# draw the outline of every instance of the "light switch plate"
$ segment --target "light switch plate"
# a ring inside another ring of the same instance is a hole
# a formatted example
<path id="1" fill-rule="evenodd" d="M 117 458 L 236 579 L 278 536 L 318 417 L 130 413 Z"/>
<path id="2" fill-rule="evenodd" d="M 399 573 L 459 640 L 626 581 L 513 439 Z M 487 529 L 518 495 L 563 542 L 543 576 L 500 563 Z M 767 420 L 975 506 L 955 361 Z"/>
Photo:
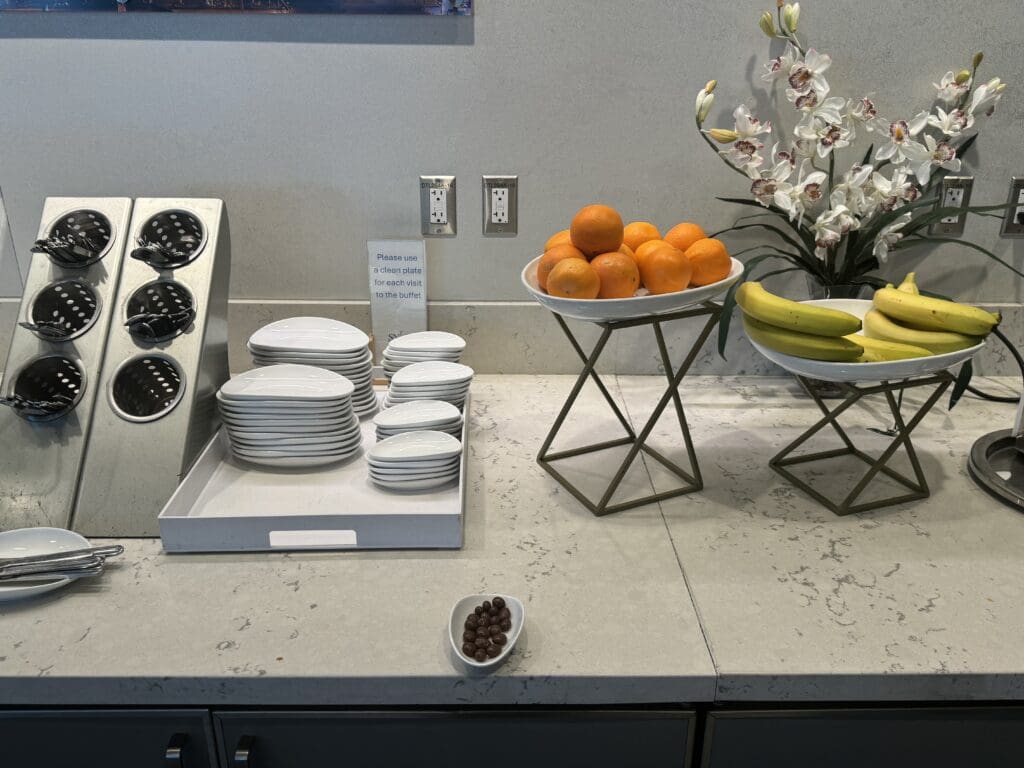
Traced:
<path id="1" fill-rule="evenodd" d="M 963 176 L 945 176 L 940 183 L 939 196 L 936 208 L 942 207 L 966 209 L 969 204 L 974 181 L 973 177 Z M 963 234 L 966 221 L 966 212 L 962 211 L 957 215 L 943 217 L 930 225 L 929 233 L 933 234 L 958 237 Z"/>
<path id="2" fill-rule="evenodd" d="M 419 177 L 420 195 L 421 232 L 424 236 L 437 237 L 455 236 L 457 232 L 456 205 L 456 181 L 454 176 L 424 175 Z"/>
<path id="3" fill-rule="evenodd" d="M 493 237 L 513 237 L 517 235 L 518 223 L 518 177 L 513 175 L 483 175 L 482 183 L 483 235 Z"/>
<path id="4" fill-rule="evenodd" d="M 1024 238 L 1024 177 L 1012 177 L 1010 184 L 1010 190 L 1007 203 L 1011 207 L 1005 212 L 1000 235 L 1004 238 Z"/>

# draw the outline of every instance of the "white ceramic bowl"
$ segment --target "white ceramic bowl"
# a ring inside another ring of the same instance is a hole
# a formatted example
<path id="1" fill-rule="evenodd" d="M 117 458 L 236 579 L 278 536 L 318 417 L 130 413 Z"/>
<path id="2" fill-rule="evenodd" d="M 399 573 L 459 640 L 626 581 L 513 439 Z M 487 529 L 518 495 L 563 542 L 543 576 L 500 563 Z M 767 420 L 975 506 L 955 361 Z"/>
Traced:
<path id="1" fill-rule="evenodd" d="M 791 373 L 807 377 L 836 382 L 877 381 L 893 381 L 933 374 L 955 366 L 973 357 L 984 347 L 984 342 L 969 348 L 954 352 L 926 357 L 874 363 L 836 362 L 819 361 L 792 356 L 772 350 L 751 340 L 751 344 L 768 359 Z M 873 306 L 872 301 L 856 299 L 824 299 L 808 301 L 804 303 L 845 311 L 862 319 Z"/>
<path id="2" fill-rule="evenodd" d="M 497 595 L 504 599 L 511 615 L 511 630 L 506 634 L 507 642 L 498 657 L 480 662 L 463 654 L 461 647 L 466 617 L 479 605 L 492 599 L 495 594 L 486 594 L 468 595 L 455 603 L 450 616 L 449 627 L 449 637 L 452 648 L 457 658 L 469 667 L 477 669 L 490 669 L 499 665 L 509 656 L 519 637 L 525 620 L 525 609 L 520 599 L 506 595 Z"/>
<path id="3" fill-rule="evenodd" d="M 595 322 L 622 320 L 671 313 L 712 299 L 725 291 L 742 277 L 744 267 L 742 263 L 732 257 L 730 274 L 724 279 L 712 284 L 667 294 L 634 296 L 626 299 L 567 299 L 549 295 L 540 288 L 537 278 L 537 271 L 541 255 L 525 265 L 521 277 L 523 284 L 534 299 L 552 311 L 562 316 Z"/>

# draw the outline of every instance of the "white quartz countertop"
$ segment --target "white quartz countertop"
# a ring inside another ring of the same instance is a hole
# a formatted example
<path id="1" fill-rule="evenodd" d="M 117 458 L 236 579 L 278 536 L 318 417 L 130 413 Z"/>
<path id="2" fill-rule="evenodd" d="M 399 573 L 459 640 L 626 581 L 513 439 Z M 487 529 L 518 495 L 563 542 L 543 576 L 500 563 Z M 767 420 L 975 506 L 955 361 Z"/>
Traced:
<path id="1" fill-rule="evenodd" d="M 616 704 L 727 701 L 954 701 L 1024 699 L 1024 516 L 984 495 L 965 473 L 966 452 L 981 433 L 1010 426 L 1014 407 L 966 399 L 950 414 L 939 405 L 915 432 L 915 443 L 934 493 L 929 500 L 842 518 L 825 511 L 768 469 L 767 459 L 817 418 L 815 406 L 785 379 L 696 377 L 685 382 L 683 397 L 705 479 L 705 491 L 602 518 L 594 518 L 535 463 L 536 450 L 574 380 L 569 376 L 481 376 L 474 382 L 465 547 L 458 552 L 375 552 L 165 556 L 158 540 L 123 540 L 127 552 L 102 576 L 33 602 L 0 605 L 0 705 L 331 705 Z M 451 656 L 446 635 L 447 616 L 456 598 L 479 591 L 518 595 L 526 604 L 526 630 L 510 660 L 491 675 L 467 676 Z M 555 448 L 617 437 L 614 420 L 590 387 Z M 635 424 L 643 422 L 663 383 L 654 377 L 607 377 Z M 615 469 L 616 452 L 574 461 L 573 478 L 592 490 Z M 657 465 L 639 464 L 625 478 L 627 497 L 666 487 Z M 853 438 L 883 446 L 864 426 L 886 426 L 881 410 L 864 410 L 851 420 Z M 672 456 L 685 457 L 666 414 L 655 432 L 655 446 Z"/>

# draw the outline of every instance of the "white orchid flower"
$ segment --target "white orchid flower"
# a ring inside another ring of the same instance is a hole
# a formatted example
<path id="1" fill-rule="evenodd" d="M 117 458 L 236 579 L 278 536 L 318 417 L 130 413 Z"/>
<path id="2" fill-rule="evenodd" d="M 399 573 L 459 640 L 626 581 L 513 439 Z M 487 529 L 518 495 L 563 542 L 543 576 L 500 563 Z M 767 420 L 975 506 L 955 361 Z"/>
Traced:
<path id="1" fill-rule="evenodd" d="M 741 105 L 735 109 L 733 114 L 735 123 L 734 129 L 741 139 L 750 139 L 762 134 L 771 133 L 771 121 L 766 121 L 763 123 L 751 115 L 749 108 L 744 105 Z"/>
<path id="2" fill-rule="evenodd" d="M 728 150 L 718 152 L 731 164 L 745 173 L 752 179 L 759 178 L 760 174 L 758 168 L 764 163 L 764 159 L 759 153 L 764 144 L 746 139 L 737 140 Z"/>
<path id="3" fill-rule="evenodd" d="M 765 71 L 760 78 L 766 82 L 772 82 L 781 77 L 788 77 L 790 70 L 799 59 L 799 52 L 792 43 L 787 43 L 786 47 L 782 55 L 770 61 L 764 65 Z"/>
<path id="4" fill-rule="evenodd" d="M 956 157 L 956 149 L 945 141 L 939 142 L 933 137 L 929 135 L 924 135 L 924 145 L 916 144 L 905 149 L 908 155 L 909 161 L 920 184 L 926 185 L 934 168 L 941 168 L 954 172 L 960 171 L 961 163 L 960 159 Z"/>
<path id="5" fill-rule="evenodd" d="M 812 227 L 816 243 L 815 255 L 820 259 L 824 260 L 827 256 L 828 250 L 838 244 L 844 235 L 851 227 L 851 222 L 856 223 L 846 206 L 837 206 L 822 212 L 817 218 Z"/>
<path id="6" fill-rule="evenodd" d="M 957 76 L 954 72 L 950 71 L 944 75 L 939 83 L 932 83 L 937 90 L 937 99 L 949 105 L 957 103 L 961 98 L 970 88 L 970 78 L 962 83 L 957 83 Z"/>
<path id="7" fill-rule="evenodd" d="M 799 138 L 817 142 L 817 153 L 819 157 L 826 158 L 833 150 L 848 146 L 855 137 L 854 131 L 840 122 L 823 122 L 815 121 L 810 125 L 798 125 L 794 132 Z"/>
<path id="8" fill-rule="evenodd" d="M 854 215 L 861 216 L 875 205 L 870 201 L 870 182 L 873 171 L 873 165 L 855 165 L 845 173 L 840 183 L 834 186 L 829 200 L 833 208 L 844 204 Z"/>
<path id="9" fill-rule="evenodd" d="M 770 206 L 774 200 L 775 193 L 779 184 L 786 181 L 793 172 L 793 165 L 786 159 L 779 159 L 768 173 L 760 172 L 759 177 L 754 180 L 751 186 L 751 193 L 760 204 L 766 207 Z M 778 146 L 777 143 L 772 152 L 773 157 L 778 157 L 776 150 Z"/>
<path id="10" fill-rule="evenodd" d="M 920 190 L 912 183 L 907 180 L 908 175 L 906 169 L 898 168 L 893 171 L 891 179 L 887 179 L 879 173 L 873 173 L 871 180 L 871 186 L 873 190 L 873 196 L 882 209 L 888 211 L 901 207 L 906 202 L 912 202 L 920 197 Z"/>
<path id="11" fill-rule="evenodd" d="M 908 212 L 899 217 L 895 220 L 881 229 L 876 237 L 873 249 L 873 255 L 877 258 L 880 263 L 885 263 L 887 259 L 888 254 L 902 238 L 903 234 L 899 231 L 911 220 L 912 214 Z"/>
<path id="12" fill-rule="evenodd" d="M 820 95 L 828 92 L 829 87 L 822 74 L 831 66 L 831 57 L 826 54 L 820 54 L 814 48 L 807 51 L 803 61 L 794 62 L 790 69 L 788 80 L 790 87 L 797 92 L 803 93 L 812 90 Z"/>
<path id="13" fill-rule="evenodd" d="M 806 174 L 807 170 L 812 167 L 806 160 L 801 166 L 796 184 L 792 184 L 787 181 L 781 181 L 776 184 L 773 198 L 776 206 L 787 212 L 790 220 L 801 220 L 807 208 L 821 200 L 824 195 L 822 186 L 828 178 L 826 172 L 816 171 Z"/>
<path id="14" fill-rule="evenodd" d="M 848 111 L 846 116 L 853 123 L 862 125 L 867 132 L 873 132 L 877 130 L 884 131 L 882 125 L 885 122 L 878 118 L 877 110 L 872 100 L 865 97 L 855 101 L 850 101 Z"/>
<path id="15" fill-rule="evenodd" d="M 961 109 L 954 109 L 947 112 L 940 107 L 936 107 L 936 114 L 928 117 L 927 121 L 928 125 L 939 130 L 946 136 L 956 136 L 969 129 L 974 125 L 974 115 Z"/>
<path id="16" fill-rule="evenodd" d="M 994 112 L 1003 92 L 1006 88 L 1006 84 L 997 77 L 977 87 L 972 95 L 968 111 L 972 115 L 981 112 L 988 116 Z"/>
<path id="17" fill-rule="evenodd" d="M 906 163 L 908 159 L 907 150 L 916 155 L 920 153 L 915 148 L 924 149 L 923 145 L 913 140 L 913 137 L 920 133 L 923 129 L 927 122 L 928 112 L 922 111 L 909 122 L 901 120 L 890 123 L 886 126 L 889 137 L 889 142 L 878 149 L 876 153 L 876 160 L 882 160 L 891 159 L 894 164 L 899 165 Z"/>

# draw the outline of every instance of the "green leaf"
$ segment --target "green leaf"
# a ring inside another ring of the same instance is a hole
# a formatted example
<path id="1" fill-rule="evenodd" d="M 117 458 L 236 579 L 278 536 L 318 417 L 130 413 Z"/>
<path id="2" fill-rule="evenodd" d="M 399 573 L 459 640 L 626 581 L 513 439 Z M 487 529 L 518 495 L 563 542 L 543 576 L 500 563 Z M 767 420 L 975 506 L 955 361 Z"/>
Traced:
<path id="1" fill-rule="evenodd" d="M 972 360 L 968 359 L 962 366 L 956 378 L 948 406 L 948 410 L 952 410 L 961 398 L 969 385 L 973 375 L 973 369 Z"/>
<path id="2" fill-rule="evenodd" d="M 767 259 L 772 258 L 790 260 L 790 257 L 780 252 L 761 254 L 749 260 L 744 265 L 744 271 L 740 279 L 732 285 L 723 298 L 719 323 L 718 344 L 718 352 L 723 359 L 727 359 L 725 355 L 725 349 L 728 339 L 728 333 L 733 313 L 735 309 L 735 293 L 739 286 L 745 281 L 753 268 Z"/>
<path id="3" fill-rule="evenodd" d="M 957 154 L 958 157 L 963 158 L 964 154 L 971 148 L 980 134 L 976 133 L 975 134 L 966 139 L 963 143 L 956 148 Z"/>
<path id="4" fill-rule="evenodd" d="M 870 163 L 871 157 L 873 153 L 874 147 L 874 143 L 869 145 L 860 165 L 866 165 Z"/>
<path id="5" fill-rule="evenodd" d="M 808 252 L 802 243 L 778 227 L 762 222 L 758 222 L 740 225 L 735 225 L 724 231 L 739 231 L 756 228 L 769 230 L 779 236 L 786 243 L 797 249 L 800 259 L 806 259 L 810 262 L 817 261 L 813 254 Z M 804 267 L 810 271 L 817 265 Z"/>
<path id="6" fill-rule="evenodd" d="M 925 242 L 936 243 L 953 243 L 980 252 L 999 263 L 1019 276 L 1024 277 L 1024 273 L 983 247 L 971 242 L 955 238 L 928 236 L 917 234 L 910 239 L 902 241 L 901 244 L 906 243 L 904 247 L 908 247 Z"/>

